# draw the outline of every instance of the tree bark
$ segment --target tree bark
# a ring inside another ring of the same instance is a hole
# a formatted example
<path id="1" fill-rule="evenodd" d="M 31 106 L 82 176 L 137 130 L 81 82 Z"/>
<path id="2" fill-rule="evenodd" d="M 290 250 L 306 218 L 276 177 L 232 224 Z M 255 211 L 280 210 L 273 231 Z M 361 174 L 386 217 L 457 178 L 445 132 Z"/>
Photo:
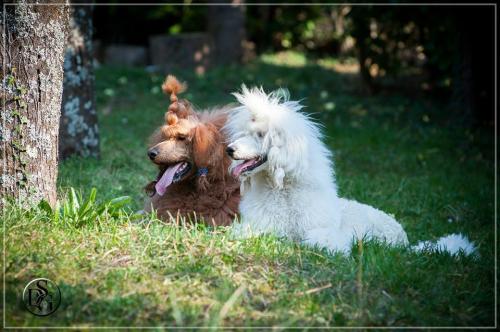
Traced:
<path id="1" fill-rule="evenodd" d="M 226 1 L 229 5 L 217 6 L 208 6 L 208 30 L 214 41 L 215 53 L 213 58 L 215 63 L 220 64 L 227 64 L 241 61 L 243 54 L 243 50 L 242 43 L 245 37 L 245 7 L 240 4 L 244 1 L 236 0 Z M 213 2 L 221 2 L 219 1 L 210 1 Z"/>
<path id="2" fill-rule="evenodd" d="M 81 6 L 75 5 L 70 7 L 70 20 L 69 24 L 70 30 L 64 63 L 64 83 L 59 138 L 60 157 L 64 159 L 72 155 L 99 157 L 99 136 L 94 94 L 94 80 L 92 41 L 93 26 L 92 21 L 92 6 Z"/>
<path id="3" fill-rule="evenodd" d="M 34 5 L 22 0 L 6 6 L 2 18 L 5 14 L 5 25 L 1 24 L 2 40 L 2 104 L 0 142 L 1 140 L 2 175 L 0 181 L 0 206 L 8 199 L 13 198 L 24 204 L 36 203 L 43 199 L 54 205 L 56 201 L 56 186 L 58 159 L 58 138 L 63 76 L 63 63 L 67 33 L 68 7 L 63 5 Z"/>
<path id="4" fill-rule="evenodd" d="M 363 6 L 361 7 L 357 7 L 352 9 L 350 14 L 352 22 L 352 29 L 351 33 L 355 40 L 356 51 L 360 69 L 360 75 L 364 88 L 368 94 L 372 94 L 377 91 L 377 87 L 370 73 L 370 49 L 369 49 L 371 41 L 370 34 L 370 18 L 372 15 L 372 6 L 367 7 Z"/>

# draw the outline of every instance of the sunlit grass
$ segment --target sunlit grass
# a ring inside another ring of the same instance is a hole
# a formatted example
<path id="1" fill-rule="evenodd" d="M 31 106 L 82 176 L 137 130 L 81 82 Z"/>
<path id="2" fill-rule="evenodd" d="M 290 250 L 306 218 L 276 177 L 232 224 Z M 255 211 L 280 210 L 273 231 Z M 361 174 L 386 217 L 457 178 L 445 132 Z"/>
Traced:
<path id="1" fill-rule="evenodd" d="M 260 57 L 263 63 L 274 65 L 281 65 L 293 67 L 303 67 L 307 64 L 307 60 L 306 56 L 302 53 L 293 51 L 285 51 L 274 54 L 265 54 Z"/>
<path id="2" fill-rule="evenodd" d="M 340 60 L 336 58 L 330 58 L 308 59 L 304 53 L 293 51 L 284 51 L 274 54 L 264 54 L 260 56 L 260 59 L 263 63 L 271 65 L 297 68 L 304 67 L 307 65 L 316 65 L 322 68 L 329 69 L 341 74 L 358 74 L 360 69 L 357 59 L 353 58 L 348 58 Z"/>

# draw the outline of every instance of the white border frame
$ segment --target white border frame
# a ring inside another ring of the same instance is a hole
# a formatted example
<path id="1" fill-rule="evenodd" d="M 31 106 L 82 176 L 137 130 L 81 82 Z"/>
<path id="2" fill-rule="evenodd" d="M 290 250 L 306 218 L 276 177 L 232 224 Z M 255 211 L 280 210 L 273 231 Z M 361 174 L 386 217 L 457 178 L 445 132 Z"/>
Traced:
<path id="1" fill-rule="evenodd" d="M 364 6 L 368 5 L 377 6 L 490 6 L 494 7 L 494 36 L 495 40 L 494 51 L 494 122 L 494 197 L 494 249 L 495 263 L 494 270 L 495 274 L 494 278 L 494 326 L 472 326 L 468 327 L 456 326 L 414 326 L 392 327 L 372 327 L 368 326 L 350 327 L 343 326 L 327 327 L 301 327 L 301 329 L 420 329 L 496 329 L 498 326 L 497 278 L 497 241 L 497 130 L 497 94 L 498 90 L 497 79 L 497 63 L 498 59 L 497 54 L 497 7 L 496 3 L 308 3 L 266 3 L 192 3 L 188 4 L 184 3 L 82 3 L 73 4 L 80 6 L 84 5 L 101 6 L 159 6 L 163 5 L 184 6 L 256 6 L 265 5 L 288 6 L 337 6 L 341 5 L 358 6 Z M 5 219 L 3 222 L 3 269 L 2 273 L 3 295 L 3 329 L 103 329 L 157 329 L 161 328 L 174 329 L 213 329 L 213 327 L 197 326 L 183 327 L 159 326 L 130 327 L 116 326 L 54 326 L 24 327 L 6 326 L 6 277 L 5 279 L 6 265 Z M 267 327 L 224 326 L 215 329 L 277 329 L 294 328 L 290 327 L 269 326 Z M 5 61 L 6 41 L 6 23 L 5 19 L 6 15 L 3 15 L 4 32 L 2 36 L 2 40 L 4 47 L 3 61 Z M 31 3 L 28 5 L 44 5 L 49 6 L 54 5 L 58 6 L 63 5 L 71 6 L 71 3 L 66 2 L 62 3 Z M 3 3 L 3 12 L 4 14 L 7 6 L 14 6 L 17 4 L 9 4 Z M 5 63 L 2 63 L 3 74 L 4 80 L 6 71 Z M 5 97 L 2 104 L 2 110 L 5 110 Z M 2 165 L 4 170 L 6 167 L 5 159 Z M 5 118 L 2 124 L 5 127 Z"/>

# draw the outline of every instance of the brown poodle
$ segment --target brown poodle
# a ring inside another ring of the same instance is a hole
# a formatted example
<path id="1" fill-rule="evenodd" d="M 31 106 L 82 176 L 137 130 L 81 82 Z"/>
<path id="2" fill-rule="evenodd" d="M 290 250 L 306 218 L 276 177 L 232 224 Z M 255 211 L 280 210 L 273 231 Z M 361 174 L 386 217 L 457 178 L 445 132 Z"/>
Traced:
<path id="1" fill-rule="evenodd" d="M 172 217 L 182 216 L 193 221 L 203 219 L 208 225 L 230 225 L 237 215 L 240 197 L 239 184 L 227 171 L 232 160 L 225 154 L 226 147 L 225 138 L 221 132 L 222 127 L 226 121 L 226 109 L 221 109 L 210 112 L 196 113 L 187 99 L 178 100 L 176 95 L 184 91 L 186 86 L 174 77 L 169 75 L 162 86 L 163 91 L 167 94 L 171 94 L 171 103 L 165 116 L 166 123 L 157 129 L 150 139 L 148 155 L 152 162 L 158 165 L 160 171 L 157 179 L 145 187 L 151 198 L 146 202 L 145 211 L 149 212 L 154 208 L 160 218 L 167 221 Z"/>

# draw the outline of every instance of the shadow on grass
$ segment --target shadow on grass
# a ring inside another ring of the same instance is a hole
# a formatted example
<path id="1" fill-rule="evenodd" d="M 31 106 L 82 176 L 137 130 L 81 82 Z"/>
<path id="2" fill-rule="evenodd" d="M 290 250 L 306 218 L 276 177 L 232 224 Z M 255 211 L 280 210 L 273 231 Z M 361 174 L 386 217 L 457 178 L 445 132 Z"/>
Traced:
<path id="1" fill-rule="evenodd" d="M 354 326 L 487 326 L 493 324 L 493 275 L 487 266 L 492 263 L 488 258 L 457 257 L 436 253 L 413 253 L 409 249 L 391 248 L 380 244 L 369 242 L 360 247 L 354 245 L 351 256 L 331 255 L 323 250 L 315 250 L 275 239 L 256 239 L 243 242 L 245 256 L 226 254 L 223 270 L 230 268 L 231 273 L 221 273 L 220 266 L 203 256 L 197 257 L 191 262 L 196 266 L 203 265 L 205 269 L 193 269 L 191 265 L 172 266 L 164 273 L 161 268 L 157 273 L 171 275 L 169 287 L 164 282 L 161 291 L 154 292 L 162 282 L 155 277 L 148 280 L 144 275 L 137 282 L 145 285 L 142 292 L 136 293 L 133 288 L 123 294 L 101 296 L 95 286 L 84 284 L 70 285 L 60 281 L 62 304 L 52 316 L 36 317 L 27 312 L 20 300 L 20 295 L 24 286 L 19 280 L 7 280 L 6 304 L 7 326 L 89 326 L 120 326 L 124 327 L 143 326 L 246 326 Z M 113 282 L 131 286 L 137 275 L 128 276 L 127 268 L 114 268 L 107 273 L 119 270 L 123 278 Z M 201 283 L 210 293 L 190 297 L 187 286 Z M 227 316 L 221 316 L 224 307 L 243 284 L 244 289 L 229 307 Z"/>

